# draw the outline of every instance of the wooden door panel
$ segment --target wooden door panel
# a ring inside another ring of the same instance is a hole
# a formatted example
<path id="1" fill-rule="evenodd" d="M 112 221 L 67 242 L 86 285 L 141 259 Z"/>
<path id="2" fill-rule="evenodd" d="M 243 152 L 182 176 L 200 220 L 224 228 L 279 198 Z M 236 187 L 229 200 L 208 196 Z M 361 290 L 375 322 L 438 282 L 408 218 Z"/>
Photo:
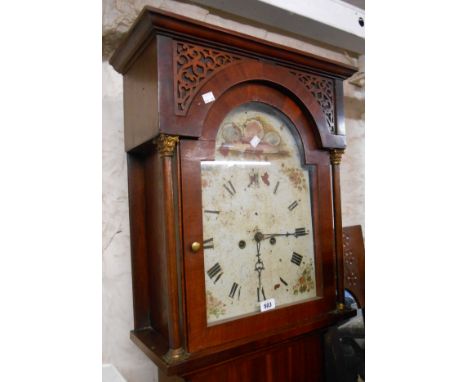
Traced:
<path id="1" fill-rule="evenodd" d="M 284 382 L 288 381 L 301 382 L 318 382 L 323 380 L 323 362 L 322 341 L 319 335 L 309 335 L 288 343 L 283 343 L 278 346 L 256 354 L 250 355 L 222 364 L 201 372 L 187 376 L 186 380 L 192 382 L 217 382 L 221 381 L 226 382 Z"/>

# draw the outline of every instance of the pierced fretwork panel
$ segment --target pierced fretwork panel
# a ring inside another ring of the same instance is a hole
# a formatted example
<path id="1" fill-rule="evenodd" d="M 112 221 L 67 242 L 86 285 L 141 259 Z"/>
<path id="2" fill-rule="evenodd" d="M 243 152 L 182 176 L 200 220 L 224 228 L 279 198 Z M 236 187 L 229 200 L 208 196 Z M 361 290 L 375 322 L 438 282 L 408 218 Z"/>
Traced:
<path id="1" fill-rule="evenodd" d="M 314 75 L 300 72 L 291 71 L 314 97 L 318 103 L 326 119 L 328 129 L 333 133 L 336 133 L 335 125 L 334 106 L 334 90 L 333 81 L 329 79 Z"/>
<path id="2" fill-rule="evenodd" d="M 181 115 L 185 115 L 193 99 L 199 88 L 208 78 L 221 69 L 240 60 L 240 57 L 224 52 L 204 47 L 181 42 L 174 42 L 174 48 L 175 56 L 174 60 L 176 67 L 176 73 L 174 80 L 176 107 L 176 114 Z"/>

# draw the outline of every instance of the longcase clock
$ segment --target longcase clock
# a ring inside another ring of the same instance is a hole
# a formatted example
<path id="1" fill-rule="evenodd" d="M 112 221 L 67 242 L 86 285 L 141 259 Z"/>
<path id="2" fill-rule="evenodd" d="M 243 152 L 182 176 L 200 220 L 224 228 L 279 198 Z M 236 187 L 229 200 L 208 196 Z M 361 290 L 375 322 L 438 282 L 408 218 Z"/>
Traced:
<path id="1" fill-rule="evenodd" d="M 124 77 L 125 148 L 128 154 L 128 171 L 135 329 L 131 333 L 131 338 L 159 368 L 159 381 L 320 381 L 324 378 L 322 337 L 328 327 L 354 313 L 343 309 L 343 260 L 339 176 L 340 159 L 345 147 L 342 81 L 355 72 L 353 68 L 237 33 L 150 8 L 145 8 L 110 62 Z"/>

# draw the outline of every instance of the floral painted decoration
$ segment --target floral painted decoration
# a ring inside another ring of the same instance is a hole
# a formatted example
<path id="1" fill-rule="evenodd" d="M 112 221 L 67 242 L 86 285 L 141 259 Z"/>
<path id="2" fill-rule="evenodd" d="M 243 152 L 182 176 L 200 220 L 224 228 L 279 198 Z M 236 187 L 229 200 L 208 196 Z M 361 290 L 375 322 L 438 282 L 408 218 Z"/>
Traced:
<path id="1" fill-rule="evenodd" d="M 225 314 L 225 307 L 226 305 L 219 300 L 213 296 L 211 291 L 207 291 L 206 294 L 207 310 L 208 316 L 214 315 L 217 318 L 221 317 L 220 316 Z"/>
<path id="2" fill-rule="evenodd" d="M 307 184 L 304 175 L 303 171 L 297 168 L 282 168 L 282 172 L 286 175 L 287 175 L 293 186 L 300 191 L 308 189 L 307 188 Z"/>
<path id="3" fill-rule="evenodd" d="M 316 287 L 315 286 L 313 279 L 312 281 L 312 264 L 309 263 L 305 268 L 296 283 L 293 287 L 293 291 L 294 295 L 296 295 L 300 293 L 309 292 Z"/>

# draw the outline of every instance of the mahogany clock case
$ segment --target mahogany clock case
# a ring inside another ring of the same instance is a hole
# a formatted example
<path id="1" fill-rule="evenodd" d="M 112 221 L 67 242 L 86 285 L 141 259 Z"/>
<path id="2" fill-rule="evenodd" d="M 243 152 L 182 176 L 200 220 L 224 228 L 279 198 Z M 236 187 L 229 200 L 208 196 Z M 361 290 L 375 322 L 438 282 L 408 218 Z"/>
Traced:
<path id="1" fill-rule="evenodd" d="M 128 153 L 128 170 L 134 313 L 134 329 L 131 339 L 168 375 L 187 375 L 244 356 L 244 368 L 255 354 L 278 354 L 290 345 L 298 349 L 312 342 L 316 356 L 306 362 L 321 364 L 321 334 L 328 326 L 354 313 L 336 309 L 342 290 L 341 212 L 339 208 L 339 155 L 345 147 L 342 81 L 355 72 L 353 68 L 257 39 L 150 8 L 145 8 L 110 62 L 124 77 L 125 148 Z M 310 169 L 317 290 L 317 299 L 211 326 L 207 325 L 204 274 L 203 251 L 193 252 L 191 242 L 203 242 L 200 161 L 213 160 L 215 136 L 222 120 L 232 109 L 249 102 L 260 102 L 281 111 L 293 124 L 304 164 Z M 206 103 L 201 96 L 211 92 L 216 100 Z M 311 372 L 321 375 L 321 366 Z"/>

